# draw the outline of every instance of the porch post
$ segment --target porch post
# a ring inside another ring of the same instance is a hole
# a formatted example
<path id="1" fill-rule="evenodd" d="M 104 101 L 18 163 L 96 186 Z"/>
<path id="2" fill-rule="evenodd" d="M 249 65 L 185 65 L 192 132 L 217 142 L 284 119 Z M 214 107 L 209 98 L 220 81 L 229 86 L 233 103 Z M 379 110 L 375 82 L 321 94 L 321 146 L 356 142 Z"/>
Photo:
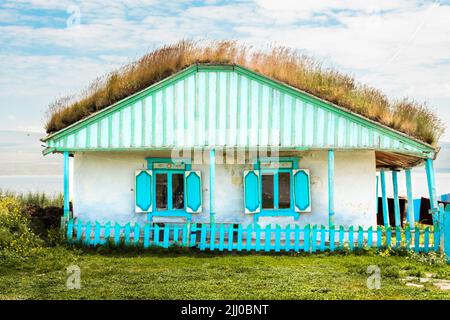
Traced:
<path id="1" fill-rule="evenodd" d="M 70 208 L 69 201 L 70 201 L 69 196 L 69 153 L 70 152 L 66 151 L 63 153 L 64 159 L 64 208 L 64 212 L 63 219 L 61 219 L 61 227 L 64 227 L 69 217 Z"/>
<path id="2" fill-rule="evenodd" d="M 415 223 L 414 208 L 413 198 L 412 193 L 411 172 L 411 170 L 406 168 L 405 173 L 406 182 L 407 200 L 407 219 L 410 226 L 413 227 Z"/>
<path id="3" fill-rule="evenodd" d="M 328 199 L 329 219 L 329 228 L 334 228 L 334 151 L 335 150 L 331 149 L 328 152 Z"/>
<path id="4" fill-rule="evenodd" d="M 214 218 L 215 212 L 215 149 L 211 147 L 210 152 L 210 203 L 210 223 L 211 225 L 215 223 L 215 216 Z"/>
<path id="5" fill-rule="evenodd" d="M 398 182 L 397 171 L 392 171 L 393 194 L 394 202 L 394 209 L 395 221 L 395 225 L 396 227 L 400 227 L 401 225 L 400 209 L 399 205 L 398 192 Z"/>
<path id="6" fill-rule="evenodd" d="M 386 193 L 386 185 L 385 172 L 383 169 L 381 170 L 380 171 L 381 186 L 382 196 L 382 200 L 383 218 L 384 226 L 388 227 L 390 225 L 389 220 L 388 203 Z"/>
<path id="7" fill-rule="evenodd" d="M 427 159 L 426 160 L 426 167 L 427 181 L 429 193 L 430 203 L 430 209 L 435 211 L 432 212 L 436 212 L 437 208 L 436 189 L 435 182 L 434 169 L 433 160 L 429 158 Z M 436 214 L 432 214 L 433 220 L 433 224 L 437 223 L 436 222 Z"/>

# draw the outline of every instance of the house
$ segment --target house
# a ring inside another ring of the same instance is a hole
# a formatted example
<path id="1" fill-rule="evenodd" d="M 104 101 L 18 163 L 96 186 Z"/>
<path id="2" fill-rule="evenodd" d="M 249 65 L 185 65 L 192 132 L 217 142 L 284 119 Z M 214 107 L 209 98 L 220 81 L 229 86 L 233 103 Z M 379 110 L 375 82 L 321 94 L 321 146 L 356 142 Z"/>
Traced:
<path id="1" fill-rule="evenodd" d="M 50 134 L 42 140 L 46 145 L 44 153 L 64 153 L 65 201 L 65 216 L 100 222 L 206 223 L 253 224 L 313 224 L 331 226 L 345 225 L 375 226 L 379 184 L 382 191 L 385 225 L 388 221 L 386 183 L 394 183 L 395 224 L 400 225 L 397 178 L 399 173 L 406 174 L 408 202 L 412 204 L 411 167 L 426 164 L 431 203 L 436 201 L 433 161 L 437 154 L 437 148 L 425 142 L 337 105 L 236 64 L 200 64 L 188 67 L 56 132 Z M 414 223 L 414 209 L 408 205 L 408 222 Z M 392 171 L 392 181 L 386 177 L 386 171 Z M 73 193 L 69 195 L 69 185 L 73 185 Z M 69 173 L 69 157 L 73 164 Z"/>

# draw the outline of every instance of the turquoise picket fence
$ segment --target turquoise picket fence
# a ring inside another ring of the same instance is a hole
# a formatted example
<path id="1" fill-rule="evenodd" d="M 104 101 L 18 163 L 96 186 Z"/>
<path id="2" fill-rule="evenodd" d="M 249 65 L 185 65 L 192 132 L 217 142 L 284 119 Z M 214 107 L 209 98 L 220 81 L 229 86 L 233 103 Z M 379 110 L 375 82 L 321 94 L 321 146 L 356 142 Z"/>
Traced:
<path id="1" fill-rule="evenodd" d="M 67 224 L 66 233 L 69 242 L 81 242 L 90 246 L 96 246 L 111 242 L 117 245 L 122 243 L 129 246 L 138 245 L 145 247 L 158 246 L 166 248 L 175 245 L 196 248 L 203 251 L 253 251 L 278 252 L 282 251 L 309 252 L 315 252 L 332 251 L 346 249 L 352 250 L 366 248 L 404 248 L 418 252 L 439 251 L 440 235 L 439 228 L 427 227 L 386 228 L 382 227 L 375 228 L 349 227 L 326 228 L 325 226 L 309 225 L 302 227 L 290 225 L 283 227 L 276 225 L 267 225 L 262 227 L 257 224 L 252 224 L 247 226 L 228 224 L 166 224 L 162 226 L 150 223 L 143 225 L 129 223 L 124 225 L 109 222 L 105 224 L 87 222 L 83 223 L 80 219 L 70 219 Z"/>

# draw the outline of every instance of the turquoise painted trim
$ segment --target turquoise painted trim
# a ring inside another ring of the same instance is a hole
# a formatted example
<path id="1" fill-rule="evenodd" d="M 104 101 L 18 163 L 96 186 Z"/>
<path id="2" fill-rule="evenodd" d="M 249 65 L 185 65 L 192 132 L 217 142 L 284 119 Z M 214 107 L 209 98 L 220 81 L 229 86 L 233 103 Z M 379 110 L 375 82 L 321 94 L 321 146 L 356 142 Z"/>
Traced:
<path id="1" fill-rule="evenodd" d="M 406 183 L 407 199 L 407 215 L 408 223 L 412 226 L 416 225 L 415 224 L 414 205 L 414 203 L 412 189 L 411 175 L 411 171 L 408 167 L 408 169 L 405 169 L 405 179 Z"/>
<path id="2" fill-rule="evenodd" d="M 443 242 L 442 240 L 443 250 L 445 255 L 448 263 L 450 263 L 450 205 L 447 205 L 443 214 L 443 224 L 442 228 L 443 232 Z"/>
<path id="3" fill-rule="evenodd" d="M 334 228 L 334 174 L 334 150 L 330 149 L 328 152 L 328 207 L 329 215 L 328 224 L 329 228 Z"/>
<path id="4" fill-rule="evenodd" d="M 255 170 L 244 170 L 244 207 L 247 214 L 260 212 L 261 202 L 260 197 L 261 199 L 260 190 L 261 179 L 259 171 Z"/>
<path id="5" fill-rule="evenodd" d="M 151 170 L 138 170 L 135 174 L 135 212 L 148 212 L 152 211 L 153 197 L 153 175 Z"/>
<path id="6" fill-rule="evenodd" d="M 437 206 L 436 187 L 433 160 L 431 159 L 426 159 L 425 166 L 426 167 L 427 181 L 428 188 L 430 200 L 430 206 L 432 210 L 437 210 L 438 204 Z M 434 213 L 433 216 L 433 221 L 436 222 L 435 215 Z"/>
<path id="7" fill-rule="evenodd" d="M 154 169 L 154 165 L 155 163 L 174 164 L 181 165 L 185 165 L 185 170 L 191 170 L 191 159 L 189 158 L 159 158 L 149 157 L 144 159 L 147 161 L 147 167 L 150 171 Z M 175 168 L 173 169 L 164 169 L 167 170 L 181 170 L 176 168 Z M 155 169 L 158 170 L 165 170 L 163 169 Z"/>
<path id="8" fill-rule="evenodd" d="M 379 194 L 379 177 L 377 174 L 376 179 L 376 202 L 375 200 L 376 208 L 376 215 L 378 212 L 378 204 L 379 200 L 378 202 Z"/>
<path id="9" fill-rule="evenodd" d="M 303 169 L 293 169 L 293 176 L 294 206 L 294 210 L 297 212 L 311 212 L 311 198 L 310 181 L 310 177 L 309 170 Z"/>
<path id="10" fill-rule="evenodd" d="M 395 226 L 397 227 L 401 226 L 401 222 L 400 211 L 398 193 L 398 181 L 397 172 L 392 170 L 393 195 L 394 204 L 394 208 Z"/>
<path id="11" fill-rule="evenodd" d="M 263 84 L 270 87 L 269 93 L 275 89 L 280 90 L 280 97 L 288 95 L 292 98 L 299 99 L 304 102 L 312 105 L 314 114 L 318 114 L 318 107 L 323 108 L 327 112 L 331 112 L 337 122 L 338 117 L 343 117 L 347 124 L 351 121 L 362 127 L 358 127 L 358 133 L 368 130 L 369 140 L 373 142 L 374 130 L 385 136 L 388 139 L 394 139 L 395 143 L 377 145 L 375 149 L 378 150 L 385 149 L 414 155 L 420 157 L 429 157 L 434 155 L 435 149 L 431 146 L 401 133 L 339 107 L 293 88 L 238 66 L 232 66 L 229 68 L 225 68 L 215 65 L 209 65 L 201 68 L 194 66 L 189 67 L 182 71 L 163 80 L 159 83 L 153 85 L 146 89 L 119 102 L 56 133 L 50 135 L 43 139 L 44 142 L 48 142 L 48 148 L 55 148 L 52 152 L 73 151 L 80 151 L 93 150 L 97 151 L 108 150 L 144 150 L 156 146 L 153 138 L 156 139 L 155 132 L 156 125 L 152 127 L 152 144 L 149 140 L 146 148 L 141 145 L 133 147 L 125 147 L 120 140 L 118 148 L 109 148 L 109 137 L 105 140 L 108 143 L 102 143 L 102 139 L 98 139 L 99 144 L 94 147 L 90 146 L 82 147 L 85 143 L 75 139 L 74 143 L 67 147 L 67 136 L 78 130 L 88 129 L 94 123 L 98 121 L 100 129 L 103 126 L 101 120 L 110 116 L 112 112 L 121 111 L 129 106 L 134 106 L 131 112 L 131 118 L 135 110 L 135 105 L 139 99 L 143 100 L 147 98 L 152 98 L 152 104 L 155 108 L 156 93 L 163 95 L 161 92 L 169 92 L 168 86 L 172 86 L 179 81 L 186 79 L 199 70 L 208 74 L 217 74 L 226 70 L 231 72 L 233 69 L 241 80 L 235 83 L 252 83 L 252 86 L 247 86 L 250 94 L 247 94 L 248 101 L 252 101 L 252 90 L 255 90 L 254 95 L 259 94 L 255 88 L 259 88 Z M 282 138 L 282 143 L 289 141 L 287 149 L 291 148 L 301 148 L 305 147 L 305 135 L 302 135 L 302 146 L 292 141 L 298 139 L 287 139 L 283 133 Z M 220 87 L 224 86 L 226 91 L 230 91 L 228 80 L 223 83 L 219 82 Z M 346 141 L 354 141 L 350 138 L 351 130 L 347 130 L 349 135 L 339 140 Z M 322 132 L 326 130 L 319 130 L 317 119 L 313 119 L 313 127 Z M 217 145 L 220 141 L 205 141 L 205 145 Z M 341 149 L 350 149 L 354 148 L 343 143 L 338 147 Z M 281 115 L 292 123 L 293 119 L 287 119 L 286 112 L 280 110 Z M 167 120 L 163 117 L 163 129 L 168 129 Z M 319 137 L 314 134 L 312 138 L 315 142 L 319 141 Z M 226 105 L 231 104 L 231 100 L 225 95 L 226 101 Z M 162 132 L 163 142 L 167 140 L 166 133 Z M 130 136 L 131 142 L 136 142 L 137 137 Z M 329 147 L 329 145 L 315 146 L 315 148 L 320 148 Z M 108 125 L 108 130 L 110 122 L 109 118 L 103 125 Z M 189 93 L 194 92 L 198 89 L 196 85 Z M 320 141 L 326 142 L 328 138 L 324 136 Z M 358 143 L 358 149 L 367 149 Z M 194 133 L 203 129 L 195 127 Z M 225 78 L 220 76 L 221 80 L 230 78 L 228 74 Z M 286 103 L 288 100 L 283 98 L 281 102 Z M 129 135 L 141 133 L 133 131 Z M 358 141 L 362 141 L 362 137 L 358 135 Z M 247 125 L 252 125 L 252 121 L 248 121 Z M 145 137 L 141 137 L 140 141 L 144 141 Z M 226 125 L 229 126 L 229 120 L 227 119 Z M 237 89 L 242 94 L 244 90 Z M 195 134 L 193 139 L 197 139 L 197 134 Z M 152 122 L 156 121 L 152 115 Z M 76 133 L 77 138 L 82 136 Z M 211 130 L 217 128 L 216 124 Z M 121 120 L 118 125 L 123 125 Z M 263 137 L 257 136 L 257 140 Z M 198 145 L 197 141 L 192 145 Z M 275 144 L 279 141 L 271 141 Z M 242 82 L 244 76 L 247 78 Z M 303 125 L 302 130 L 306 129 Z M 98 133 L 102 130 L 97 129 Z M 238 141 L 237 136 L 234 140 Z M 172 146 L 163 146 L 169 148 Z M 235 88 L 230 93 L 234 92 Z"/>
<path id="12" fill-rule="evenodd" d="M 202 192 L 201 175 L 201 171 L 185 171 L 185 208 L 188 213 L 198 213 L 202 211 Z"/>
<path id="13" fill-rule="evenodd" d="M 64 179 L 64 217 L 67 218 L 69 217 L 70 207 L 70 205 L 69 200 L 70 202 L 69 185 L 70 174 L 69 171 L 69 153 L 70 152 L 66 151 L 63 153 L 64 159 L 64 169 L 63 167 L 64 173 L 63 171 Z"/>
<path id="14" fill-rule="evenodd" d="M 389 217 L 388 204 L 386 192 L 386 182 L 385 173 L 382 169 L 380 172 L 381 186 L 382 196 L 383 216 L 384 226 L 386 226 L 386 227 L 390 225 L 389 221 Z"/>
<path id="15" fill-rule="evenodd" d="M 210 201 L 210 222 L 211 224 L 215 223 L 215 161 L 216 163 L 215 156 L 215 150 L 211 148 L 210 153 L 210 158 L 209 156 L 210 164 L 209 162 L 210 168 L 210 179 L 209 183 L 210 185 L 209 189 Z"/>

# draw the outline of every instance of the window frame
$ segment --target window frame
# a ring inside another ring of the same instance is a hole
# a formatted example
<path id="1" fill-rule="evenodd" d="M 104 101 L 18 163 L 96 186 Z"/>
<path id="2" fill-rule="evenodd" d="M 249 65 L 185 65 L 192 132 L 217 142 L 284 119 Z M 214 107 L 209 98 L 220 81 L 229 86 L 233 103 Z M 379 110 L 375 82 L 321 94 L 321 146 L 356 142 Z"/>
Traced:
<path id="1" fill-rule="evenodd" d="M 185 176 L 185 172 L 191 171 L 191 163 L 190 159 L 184 158 L 173 159 L 169 158 L 146 158 L 148 170 L 152 170 L 154 178 L 152 182 L 153 194 L 152 198 L 154 205 L 154 210 L 148 213 L 147 218 L 150 222 L 154 216 L 163 217 L 185 217 L 189 223 L 192 217 L 191 213 L 187 212 L 187 194 Z M 172 174 L 183 174 L 183 191 L 184 193 L 183 202 L 184 209 L 173 209 L 173 190 L 169 193 L 169 188 L 172 189 Z M 156 178 L 158 174 L 165 174 L 167 177 L 167 209 L 157 208 L 156 195 Z M 160 168 L 155 166 L 155 164 L 167 164 L 167 168 Z M 173 165 L 184 165 L 183 169 L 177 168 L 179 167 L 172 168 Z"/>
<path id="2" fill-rule="evenodd" d="M 293 172 L 294 170 L 299 168 L 298 164 L 300 159 L 299 157 L 262 157 L 254 159 L 253 164 L 253 169 L 259 172 L 260 180 L 259 186 L 260 200 L 260 212 L 254 214 L 254 222 L 257 223 L 259 218 L 264 216 L 267 217 L 273 217 L 292 216 L 295 220 L 299 219 L 300 215 L 295 209 L 294 185 Z M 266 173 L 270 173 L 274 174 L 274 209 L 263 208 L 262 204 L 263 198 L 262 190 L 263 190 L 262 176 Z M 278 202 L 279 200 L 279 195 L 278 176 L 280 172 L 285 172 L 289 173 L 290 195 L 290 204 L 289 208 L 279 208 Z M 289 163 L 292 165 L 288 168 L 279 166 L 271 167 L 272 163 L 278 164 L 282 163 L 284 164 Z M 269 163 L 269 167 L 265 166 Z"/>

